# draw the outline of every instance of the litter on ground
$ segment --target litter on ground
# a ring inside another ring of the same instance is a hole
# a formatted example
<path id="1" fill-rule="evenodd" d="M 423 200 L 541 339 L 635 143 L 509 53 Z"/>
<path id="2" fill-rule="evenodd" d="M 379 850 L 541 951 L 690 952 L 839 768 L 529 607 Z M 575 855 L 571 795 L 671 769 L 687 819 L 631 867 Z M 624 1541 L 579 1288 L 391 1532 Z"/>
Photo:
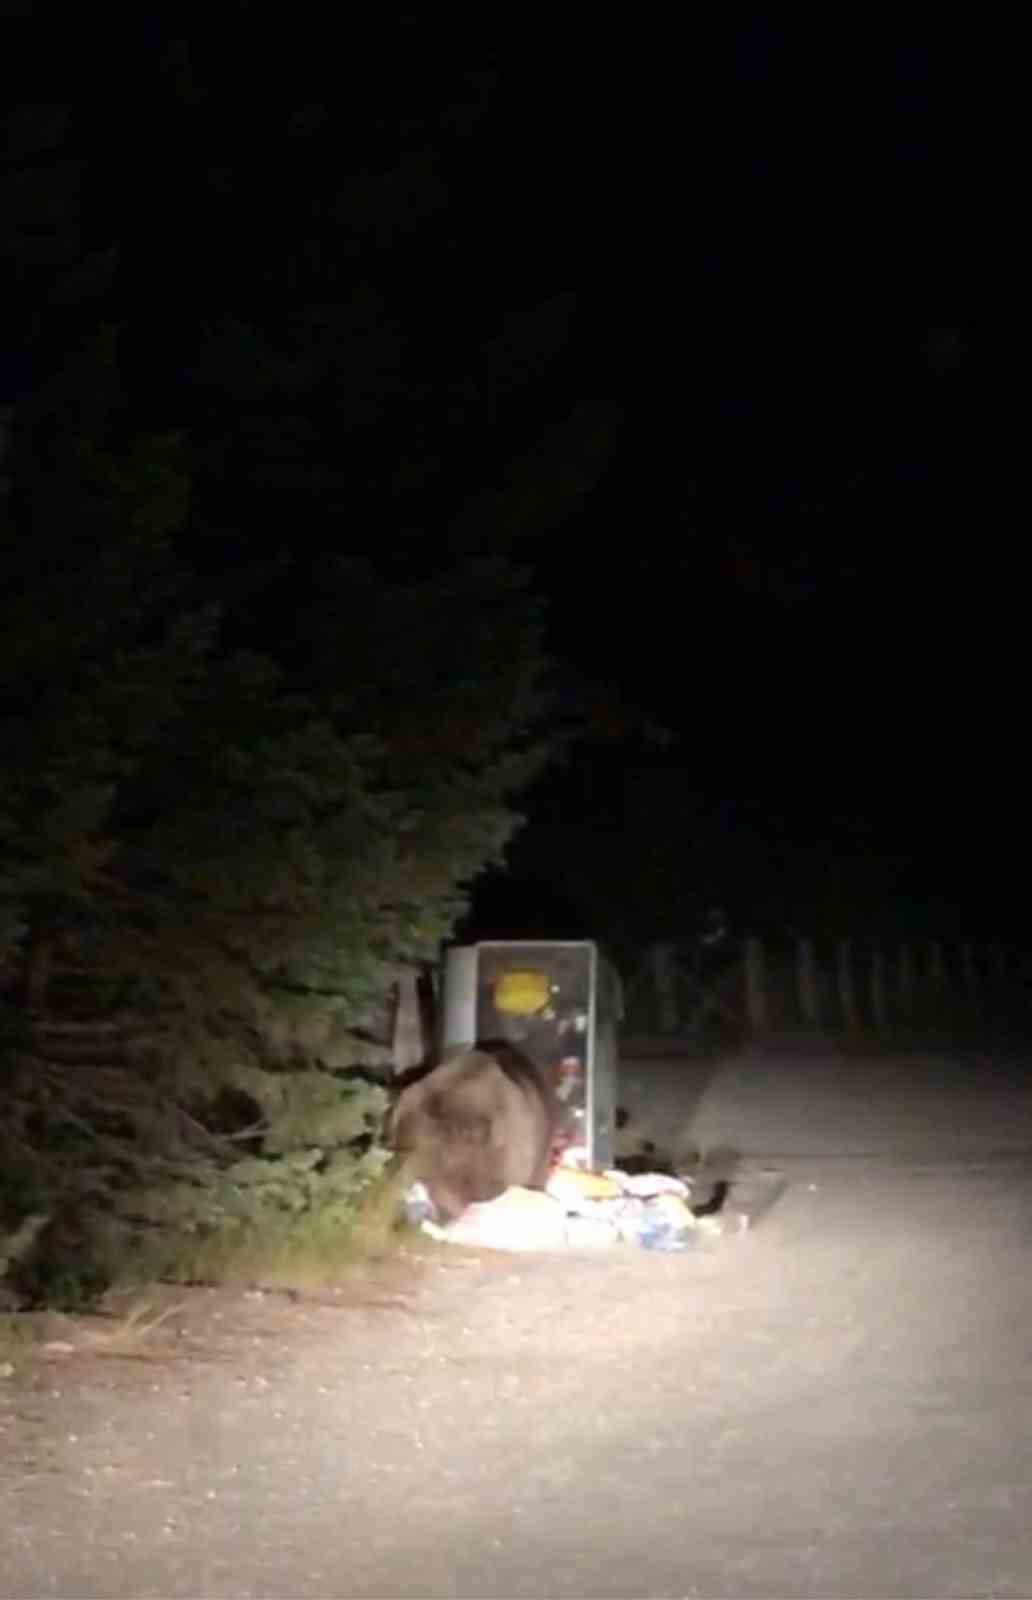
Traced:
<path id="1" fill-rule="evenodd" d="M 542 1251 L 607 1248 L 621 1244 L 665 1252 L 689 1249 L 704 1237 L 723 1231 L 719 1216 L 695 1216 L 690 1206 L 690 1182 L 664 1173 L 627 1174 L 617 1169 L 599 1173 L 560 1164 L 553 1171 L 543 1192 L 512 1186 L 491 1201 L 470 1204 L 456 1219 L 439 1222 L 430 1195 L 423 1184 L 412 1185 L 405 1198 L 408 1218 L 436 1240 L 491 1249 Z"/>

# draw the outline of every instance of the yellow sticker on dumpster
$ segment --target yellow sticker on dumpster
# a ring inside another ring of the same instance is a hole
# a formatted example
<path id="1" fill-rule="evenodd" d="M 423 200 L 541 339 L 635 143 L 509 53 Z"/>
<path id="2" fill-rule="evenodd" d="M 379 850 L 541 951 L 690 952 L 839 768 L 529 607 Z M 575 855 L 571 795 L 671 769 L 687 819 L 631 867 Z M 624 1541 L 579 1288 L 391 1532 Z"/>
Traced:
<path id="1" fill-rule="evenodd" d="M 530 1016 L 546 1008 L 551 996 L 550 980 L 546 973 L 532 971 L 510 971 L 499 977 L 494 990 L 494 1002 L 497 1010 L 505 1015 Z"/>

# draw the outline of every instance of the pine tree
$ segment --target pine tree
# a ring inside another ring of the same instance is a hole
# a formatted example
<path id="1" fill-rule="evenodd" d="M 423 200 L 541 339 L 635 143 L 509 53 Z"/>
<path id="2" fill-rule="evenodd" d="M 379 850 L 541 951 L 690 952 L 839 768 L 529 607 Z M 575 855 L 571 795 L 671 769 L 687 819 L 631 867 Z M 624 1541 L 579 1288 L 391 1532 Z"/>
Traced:
<path id="1" fill-rule="evenodd" d="M 384 1096 L 346 1071 L 377 1060 L 370 1023 L 402 966 L 432 959 L 462 907 L 464 886 L 504 845 L 516 822 L 509 799 L 544 757 L 533 737 L 541 663 L 537 608 L 524 580 L 503 561 L 481 562 L 424 582 L 388 584 L 368 563 L 330 561 L 310 589 L 305 650 L 272 657 L 227 645 L 201 579 L 176 552 L 190 503 L 183 451 L 175 438 L 126 438 L 117 380 L 117 340 L 105 334 L 22 419 L 7 514 L 0 692 L 7 771 L 2 818 L 6 1050 L 5 1205 L 14 1228 L 33 1207 L 79 1221 L 71 1253 L 89 1265 L 103 1246 L 116 1256 L 143 1229 L 173 1266 L 186 1242 L 192 1271 L 229 1229 L 267 1241 L 293 1226 L 339 1230 L 386 1155 L 375 1139 Z M 60 1262 L 53 1226 L 38 1241 Z"/>
<path id="2" fill-rule="evenodd" d="M 381 1164 L 382 1092 L 353 1074 L 383 1057 L 380 1017 L 399 970 L 434 959 L 484 865 L 499 859 L 518 822 L 513 799 L 547 757 L 541 610 L 517 554 L 552 527 L 598 475 L 609 423 L 570 377 L 577 304 L 553 286 L 521 288 L 517 313 L 456 254 L 442 162 L 471 195 L 479 191 L 456 121 L 481 115 L 468 82 L 448 105 L 427 96 L 398 128 L 377 97 L 322 103 L 323 69 L 308 46 L 283 67 L 276 106 L 247 96 L 216 26 L 193 57 L 189 41 L 61 112 L 25 114 L 10 167 L 36 205 L 24 228 L 0 241 L 12 303 L 24 312 L 26 382 L 18 399 L 0 556 L 0 715 L 6 774 L 0 805 L 1 1237 L 36 1209 L 54 1219 L 35 1244 L 50 1249 L 60 1217 L 73 1215 L 110 1257 L 140 1236 L 197 1261 L 229 1231 L 267 1236 L 324 1218 L 333 1235 Z M 129 113 L 149 165 L 134 175 L 121 157 Z M 374 142 L 346 168 L 352 133 Z M 464 212 L 459 232 L 472 242 L 480 223 Z"/>

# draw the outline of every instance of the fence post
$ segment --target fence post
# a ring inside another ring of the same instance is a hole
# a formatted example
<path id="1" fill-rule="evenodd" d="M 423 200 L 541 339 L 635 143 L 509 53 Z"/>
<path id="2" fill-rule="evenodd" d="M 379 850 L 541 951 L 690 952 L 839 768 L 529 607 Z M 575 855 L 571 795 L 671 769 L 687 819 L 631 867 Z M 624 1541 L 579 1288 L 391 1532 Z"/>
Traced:
<path id="1" fill-rule="evenodd" d="M 885 1030 L 887 1026 L 887 1015 L 884 958 L 880 947 L 876 946 L 872 952 L 871 969 L 871 1005 L 873 1019 L 878 1030 Z"/>
<path id="2" fill-rule="evenodd" d="M 680 1021 L 677 992 L 677 977 L 673 946 L 668 943 L 660 943 L 652 946 L 652 975 L 657 1004 L 657 1018 L 660 1033 L 674 1035 L 679 1031 Z"/>
<path id="3" fill-rule="evenodd" d="M 923 1008 L 932 1024 L 940 1021 L 944 1013 L 950 1014 L 948 983 L 942 945 L 937 939 L 929 942 L 927 969 L 923 986 Z"/>
<path id="4" fill-rule="evenodd" d="M 392 1048 L 392 1061 L 394 1073 L 400 1074 L 422 1063 L 426 1054 L 426 1043 L 423 1028 L 423 1014 L 420 1002 L 417 975 L 413 972 L 405 971 L 397 978 Z"/>
<path id="5" fill-rule="evenodd" d="M 851 948 L 849 939 L 839 941 L 837 968 L 839 1002 L 843 1020 L 848 1030 L 854 1032 L 858 1031 L 858 1014 L 854 978 L 851 961 Z"/>
<path id="6" fill-rule="evenodd" d="M 820 1011 L 814 948 L 812 940 L 799 940 L 797 958 L 800 1007 L 803 1020 L 812 1026 L 820 1027 Z"/>
<path id="7" fill-rule="evenodd" d="M 27 1006 L 32 1013 L 41 1014 L 47 1010 L 46 996 L 51 975 L 53 948 L 50 940 L 40 937 L 31 943 L 28 955 L 25 985 Z"/>
<path id="8" fill-rule="evenodd" d="M 1008 966 L 1007 951 L 1001 943 L 994 943 L 989 948 L 990 967 L 994 984 L 998 986 L 1001 991 L 1005 989 L 1008 978 Z"/>
<path id="9" fill-rule="evenodd" d="M 961 961 L 964 985 L 969 1003 L 973 1010 L 977 1011 L 980 1006 L 980 980 L 977 966 L 975 960 L 973 947 L 970 943 L 966 943 L 962 946 Z"/>
<path id="10" fill-rule="evenodd" d="M 757 937 L 746 937 L 745 944 L 746 1015 L 749 1027 L 755 1031 L 763 1030 L 767 1021 L 767 1003 L 765 957 L 762 941 Z"/>
<path id="11" fill-rule="evenodd" d="M 898 951 L 898 987 L 901 1003 L 901 1011 L 906 1023 L 909 1024 L 913 1021 L 915 977 L 912 953 L 908 945 L 903 944 Z"/>

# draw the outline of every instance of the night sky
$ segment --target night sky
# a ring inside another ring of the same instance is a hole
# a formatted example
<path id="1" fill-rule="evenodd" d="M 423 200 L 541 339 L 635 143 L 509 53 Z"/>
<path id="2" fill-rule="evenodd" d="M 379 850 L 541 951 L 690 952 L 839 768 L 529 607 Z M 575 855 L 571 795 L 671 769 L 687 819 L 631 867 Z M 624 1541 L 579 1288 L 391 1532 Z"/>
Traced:
<path id="1" fill-rule="evenodd" d="M 599 683 L 672 737 L 582 748 L 527 799 L 531 822 L 512 860 L 532 895 L 550 880 L 572 829 L 615 843 L 645 828 L 682 841 L 686 921 L 705 899 L 729 904 L 742 922 L 806 920 L 791 886 L 840 874 L 844 924 L 894 900 L 924 926 L 1025 940 L 1024 605 L 999 439 L 987 396 L 984 301 L 988 231 L 968 42 L 930 23 L 710 23 L 683 30 L 630 21 L 444 18 L 433 12 L 388 13 L 375 33 L 335 32 L 317 14 L 234 4 L 183 45 L 160 16 L 106 34 L 94 17 L 57 53 L 28 15 L 8 92 L 75 104 L 87 159 L 84 215 L 91 248 L 121 240 L 120 306 L 150 307 L 136 355 L 152 409 L 173 419 L 191 333 L 217 307 L 249 312 L 265 260 L 304 219 L 314 192 L 336 205 L 338 293 L 371 288 L 400 331 L 402 384 L 426 384 L 426 428 L 473 373 L 485 418 L 466 455 L 473 479 L 549 431 L 556 441 L 578 416 L 565 505 L 547 528 L 510 536 L 550 600 L 549 638 L 566 678 Z M 344 539 L 385 541 L 418 566 L 450 540 L 491 546 L 490 515 L 473 512 L 464 530 L 428 536 L 425 524 L 354 519 Z M 402 197 L 376 240 L 375 218 L 347 233 L 370 173 L 393 167 Z M 30 388 L 40 351 L 15 328 L 6 344 L 3 399 Z M 286 126 L 309 152 L 299 168 L 283 156 Z M 511 377 L 524 356 L 529 374 L 522 388 Z"/>

